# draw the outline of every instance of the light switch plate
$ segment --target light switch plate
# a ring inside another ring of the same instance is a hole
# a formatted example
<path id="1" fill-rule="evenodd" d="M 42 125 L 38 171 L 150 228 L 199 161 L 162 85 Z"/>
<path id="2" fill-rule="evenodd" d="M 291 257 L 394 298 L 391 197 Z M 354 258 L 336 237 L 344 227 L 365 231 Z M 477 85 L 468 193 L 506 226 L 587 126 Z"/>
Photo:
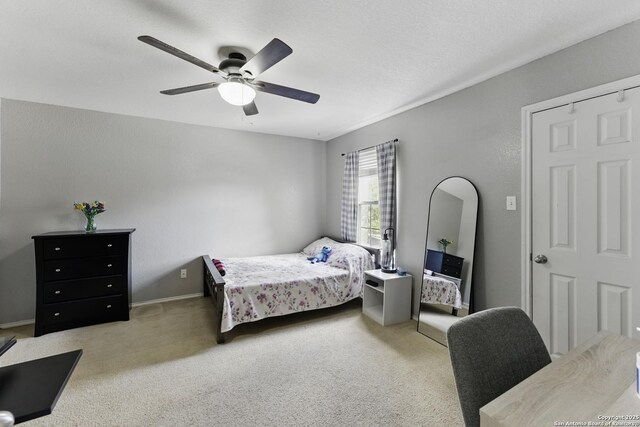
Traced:
<path id="1" fill-rule="evenodd" d="M 516 196 L 507 196 L 506 199 L 506 209 L 510 211 L 514 211 L 517 210 L 516 201 Z"/>

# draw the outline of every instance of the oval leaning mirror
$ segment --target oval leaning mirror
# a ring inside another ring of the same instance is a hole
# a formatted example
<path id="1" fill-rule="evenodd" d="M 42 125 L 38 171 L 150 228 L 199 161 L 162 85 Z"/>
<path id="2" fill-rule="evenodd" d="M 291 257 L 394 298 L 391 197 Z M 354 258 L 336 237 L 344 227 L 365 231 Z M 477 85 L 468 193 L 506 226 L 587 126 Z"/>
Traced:
<path id="1" fill-rule="evenodd" d="M 467 179 L 460 177 L 450 177 L 439 183 L 430 196 L 427 232 L 424 260 L 418 327 L 419 332 L 446 346 L 446 332 L 453 323 L 469 313 L 472 291 L 472 281 L 478 207 L 478 194 L 474 185 Z"/>

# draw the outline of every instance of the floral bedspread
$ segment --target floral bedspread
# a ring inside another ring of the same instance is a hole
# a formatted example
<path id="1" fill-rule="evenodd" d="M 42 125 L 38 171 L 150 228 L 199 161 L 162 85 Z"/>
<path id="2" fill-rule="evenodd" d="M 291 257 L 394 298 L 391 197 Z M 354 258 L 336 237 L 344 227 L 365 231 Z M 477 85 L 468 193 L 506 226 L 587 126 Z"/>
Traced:
<path id="1" fill-rule="evenodd" d="M 441 277 L 437 277 L 424 274 L 423 279 L 421 302 L 424 303 L 435 303 L 453 306 L 455 308 L 462 308 L 462 299 L 461 294 L 455 282 L 446 279 Z"/>
<path id="2" fill-rule="evenodd" d="M 374 269 L 374 264 L 370 255 L 365 249 L 355 245 L 338 243 L 324 237 L 312 243 L 300 253 L 268 256 L 223 259 L 226 271 L 225 280 L 225 295 L 221 331 L 226 332 L 239 324 L 296 312 L 316 309 L 338 305 L 360 296 L 362 292 L 365 270 Z M 312 264 L 305 258 L 317 254 L 322 246 L 327 244 L 333 248 L 332 252 L 327 262 Z"/>

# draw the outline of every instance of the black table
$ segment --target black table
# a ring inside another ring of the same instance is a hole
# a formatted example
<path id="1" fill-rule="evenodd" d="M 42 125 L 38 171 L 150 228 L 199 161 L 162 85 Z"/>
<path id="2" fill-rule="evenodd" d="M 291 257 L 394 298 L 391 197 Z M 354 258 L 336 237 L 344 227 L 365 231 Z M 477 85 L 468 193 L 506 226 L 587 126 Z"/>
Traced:
<path id="1" fill-rule="evenodd" d="M 82 354 L 82 350 L 73 351 L 0 368 L 0 410 L 10 411 L 14 416 L 16 424 L 50 414 L 68 381 Z M 9 344 L 4 351 L 13 345 Z"/>

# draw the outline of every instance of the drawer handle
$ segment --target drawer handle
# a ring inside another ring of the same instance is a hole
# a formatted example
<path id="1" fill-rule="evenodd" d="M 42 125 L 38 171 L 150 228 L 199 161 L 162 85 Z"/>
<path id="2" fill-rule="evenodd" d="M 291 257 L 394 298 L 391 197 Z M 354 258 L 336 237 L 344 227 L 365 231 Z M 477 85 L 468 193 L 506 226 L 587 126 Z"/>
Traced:
<path id="1" fill-rule="evenodd" d="M 56 269 L 55 270 L 56 273 L 61 271 L 62 270 L 58 268 Z"/>
<path id="2" fill-rule="evenodd" d="M 107 267 L 110 268 L 112 267 L 112 264 L 108 264 Z"/>
<path id="3" fill-rule="evenodd" d="M 114 285 L 111 284 L 107 284 L 107 288 L 110 288 Z"/>
<path id="4" fill-rule="evenodd" d="M 54 315 L 55 317 L 56 315 L 56 317 L 60 315 L 59 311 L 58 313 L 57 311 Z"/>
<path id="5" fill-rule="evenodd" d="M 112 307 L 112 305 L 110 304 L 108 305 L 107 306 L 108 309 Z"/>
<path id="6" fill-rule="evenodd" d="M 106 245 L 108 246 L 106 247 L 111 248 L 112 246 L 112 244 L 110 243 Z"/>
<path id="7" fill-rule="evenodd" d="M 61 293 L 61 291 L 59 290 L 57 290 L 53 293 L 57 295 Z"/>
<path id="8" fill-rule="evenodd" d="M 60 251 L 61 248 L 59 247 L 55 247 L 54 251 L 55 250 L 56 251 Z"/>

